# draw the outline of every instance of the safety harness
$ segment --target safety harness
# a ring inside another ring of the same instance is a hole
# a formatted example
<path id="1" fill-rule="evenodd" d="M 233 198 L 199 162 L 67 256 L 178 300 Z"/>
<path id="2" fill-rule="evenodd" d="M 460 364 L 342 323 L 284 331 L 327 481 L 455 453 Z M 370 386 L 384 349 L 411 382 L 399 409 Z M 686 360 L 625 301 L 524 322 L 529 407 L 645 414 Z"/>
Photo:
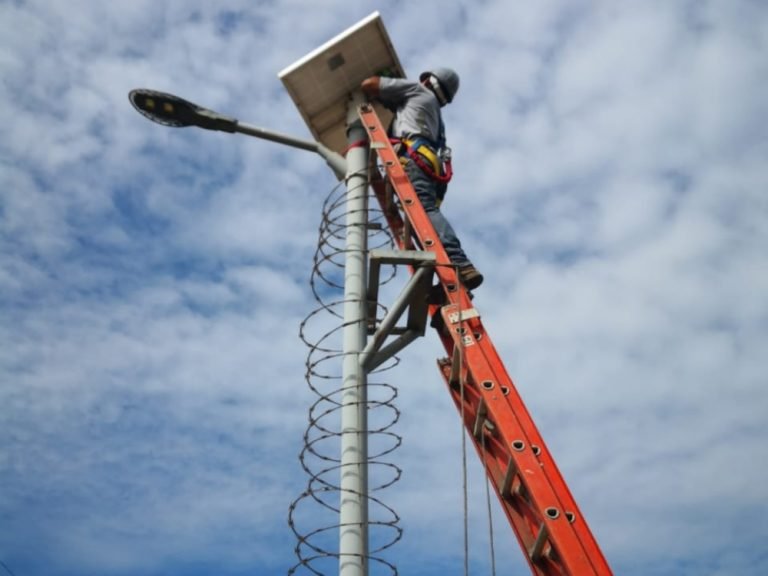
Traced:
<path id="1" fill-rule="evenodd" d="M 440 152 L 437 151 L 435 146 L 428 140 L 422 137 L 417 137 L 413 139 L 392 139 L 393 144 L 398 143 L 402 145 L 402 159 L 409 158 L 426 174 L 432 179 L 442 184 L 447 184 L 453 176 L 453 172 L 449 149 L 444 146 L 439 148 Z"/>
<path id="2" fill-rule="evenodd" d="M 420 135 L 409 138 L 397 137 L 393 135 L 394 117 L 388 128 L 391 142 L 400 156 L 401 161 L 404 165 L 410 159 L 428 176 L 444 188 L 450 181 L 453 175 L 451 159 L 451 150 L 447 146 L 445 134 L 445 126 L 441 114 L 439 117 L 438 138 L 437 142 Z"/>
<path id="3" fill-rule="evenodd" d="M 447 147 L 441 148 L 442 153 L 438 152 L 428 139 L 421 137 L 411 139 L 390 137 L 390 142 L 397 152 L 403 164 L 407 163 L 408 159 L 412 159 L 419 168 L 434 180 L 442 184 L 446 184 L 451 180 L 453 173 L 450 151 Z M 352 143 L 343 151 L 344 157 L 350 149 L 366 145 L 367 140 L 363 139 Z"/>

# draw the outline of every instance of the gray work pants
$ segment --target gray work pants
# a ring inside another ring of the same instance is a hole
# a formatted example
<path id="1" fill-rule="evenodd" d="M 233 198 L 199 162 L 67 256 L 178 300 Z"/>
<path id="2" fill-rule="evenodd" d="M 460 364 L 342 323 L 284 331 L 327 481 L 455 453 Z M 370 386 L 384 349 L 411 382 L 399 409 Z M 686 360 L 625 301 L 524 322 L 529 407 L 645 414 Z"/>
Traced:
<path id="1" fill-rule="evenodd" d="M 416 192 L 418 197 L 432 224 L 452 263 L 460 267 L 468 266 L 470 263 L 452 226 L 438 208 L 438 183 L 425 174 L 414 161 L 409 159 L 405 166 L 405 170 Z"/>

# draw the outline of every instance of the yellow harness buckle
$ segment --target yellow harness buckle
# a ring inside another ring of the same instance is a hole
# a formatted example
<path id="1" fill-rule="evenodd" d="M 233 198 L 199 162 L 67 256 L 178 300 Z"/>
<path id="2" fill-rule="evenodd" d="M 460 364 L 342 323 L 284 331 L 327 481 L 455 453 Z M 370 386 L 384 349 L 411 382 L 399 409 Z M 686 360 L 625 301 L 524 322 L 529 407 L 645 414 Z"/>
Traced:
<path id="1" fill-rule="evenodd" d="M 442 174 L 442 165 L 434 151 L 427 146 L 422 144 L 417 148 L 412 147 L 414 140 L 404 140 L 404 144 L 410 149 L 419 154 L 426 160 L 429 162 L 435 174 Z"/>

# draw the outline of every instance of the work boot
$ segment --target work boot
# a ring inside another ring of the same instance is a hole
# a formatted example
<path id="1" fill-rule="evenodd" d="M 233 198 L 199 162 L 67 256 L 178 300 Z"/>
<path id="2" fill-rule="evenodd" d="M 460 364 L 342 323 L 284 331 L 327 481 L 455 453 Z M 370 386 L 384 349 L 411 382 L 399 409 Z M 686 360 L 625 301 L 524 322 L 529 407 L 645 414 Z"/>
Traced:
<path id="1" fill-rule="evenodd" d="M 472 290 L 480 286 L 485 278 L 483 276 L 472 264 L 459 268 L 459 276 L 462 283 L 468 290 Z"/>
<path id="2" fill-rule="evenodd" d="M 445 328 L 445 323 L 442 317 L 441 311 L 437 310 L 433 315 L 430 321 L 430 326 L 439 332 L 442 332 Z"/>
<path id="3" fill-rule="evenodd" d="M 447 301 L 447 297 L 444 289 L 440 283 L 435 285 L 431 286 L 427 294 L 427 303 L 435 305 L 444 305 Z"/>

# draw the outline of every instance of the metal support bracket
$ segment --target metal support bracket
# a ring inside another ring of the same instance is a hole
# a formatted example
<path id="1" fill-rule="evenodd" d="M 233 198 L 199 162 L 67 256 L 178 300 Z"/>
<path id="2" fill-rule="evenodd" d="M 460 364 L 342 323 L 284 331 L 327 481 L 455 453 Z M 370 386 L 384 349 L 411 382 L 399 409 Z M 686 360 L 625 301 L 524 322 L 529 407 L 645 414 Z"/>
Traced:
<path id="1" fill-rule="evenodd" d="M 375 249 L 370 252 L 368 292 L 367 298 L 369 318 L 373 324 L 369 326 L 369 333 L 373 328 L 373 336 L 361 354 L 360 361 L 365 370 L 370 372 L 425 333 L 428 308 L 427 294 L 432 282 L 432 277 L 436 260 L 435 254 L 431 252 Z M 411 265 L 416 269 L 401 293 L 384 318 L 376 325 L 376 313 L 378 306 L 378 296 L 381 266 L 386 264 Z M 395 326 L 406 310 L 408 310 L 406 325 L 403 329 Z M 400 335 L 398 339 L 384 347 L 384 343 L 390 335 Z"/>

